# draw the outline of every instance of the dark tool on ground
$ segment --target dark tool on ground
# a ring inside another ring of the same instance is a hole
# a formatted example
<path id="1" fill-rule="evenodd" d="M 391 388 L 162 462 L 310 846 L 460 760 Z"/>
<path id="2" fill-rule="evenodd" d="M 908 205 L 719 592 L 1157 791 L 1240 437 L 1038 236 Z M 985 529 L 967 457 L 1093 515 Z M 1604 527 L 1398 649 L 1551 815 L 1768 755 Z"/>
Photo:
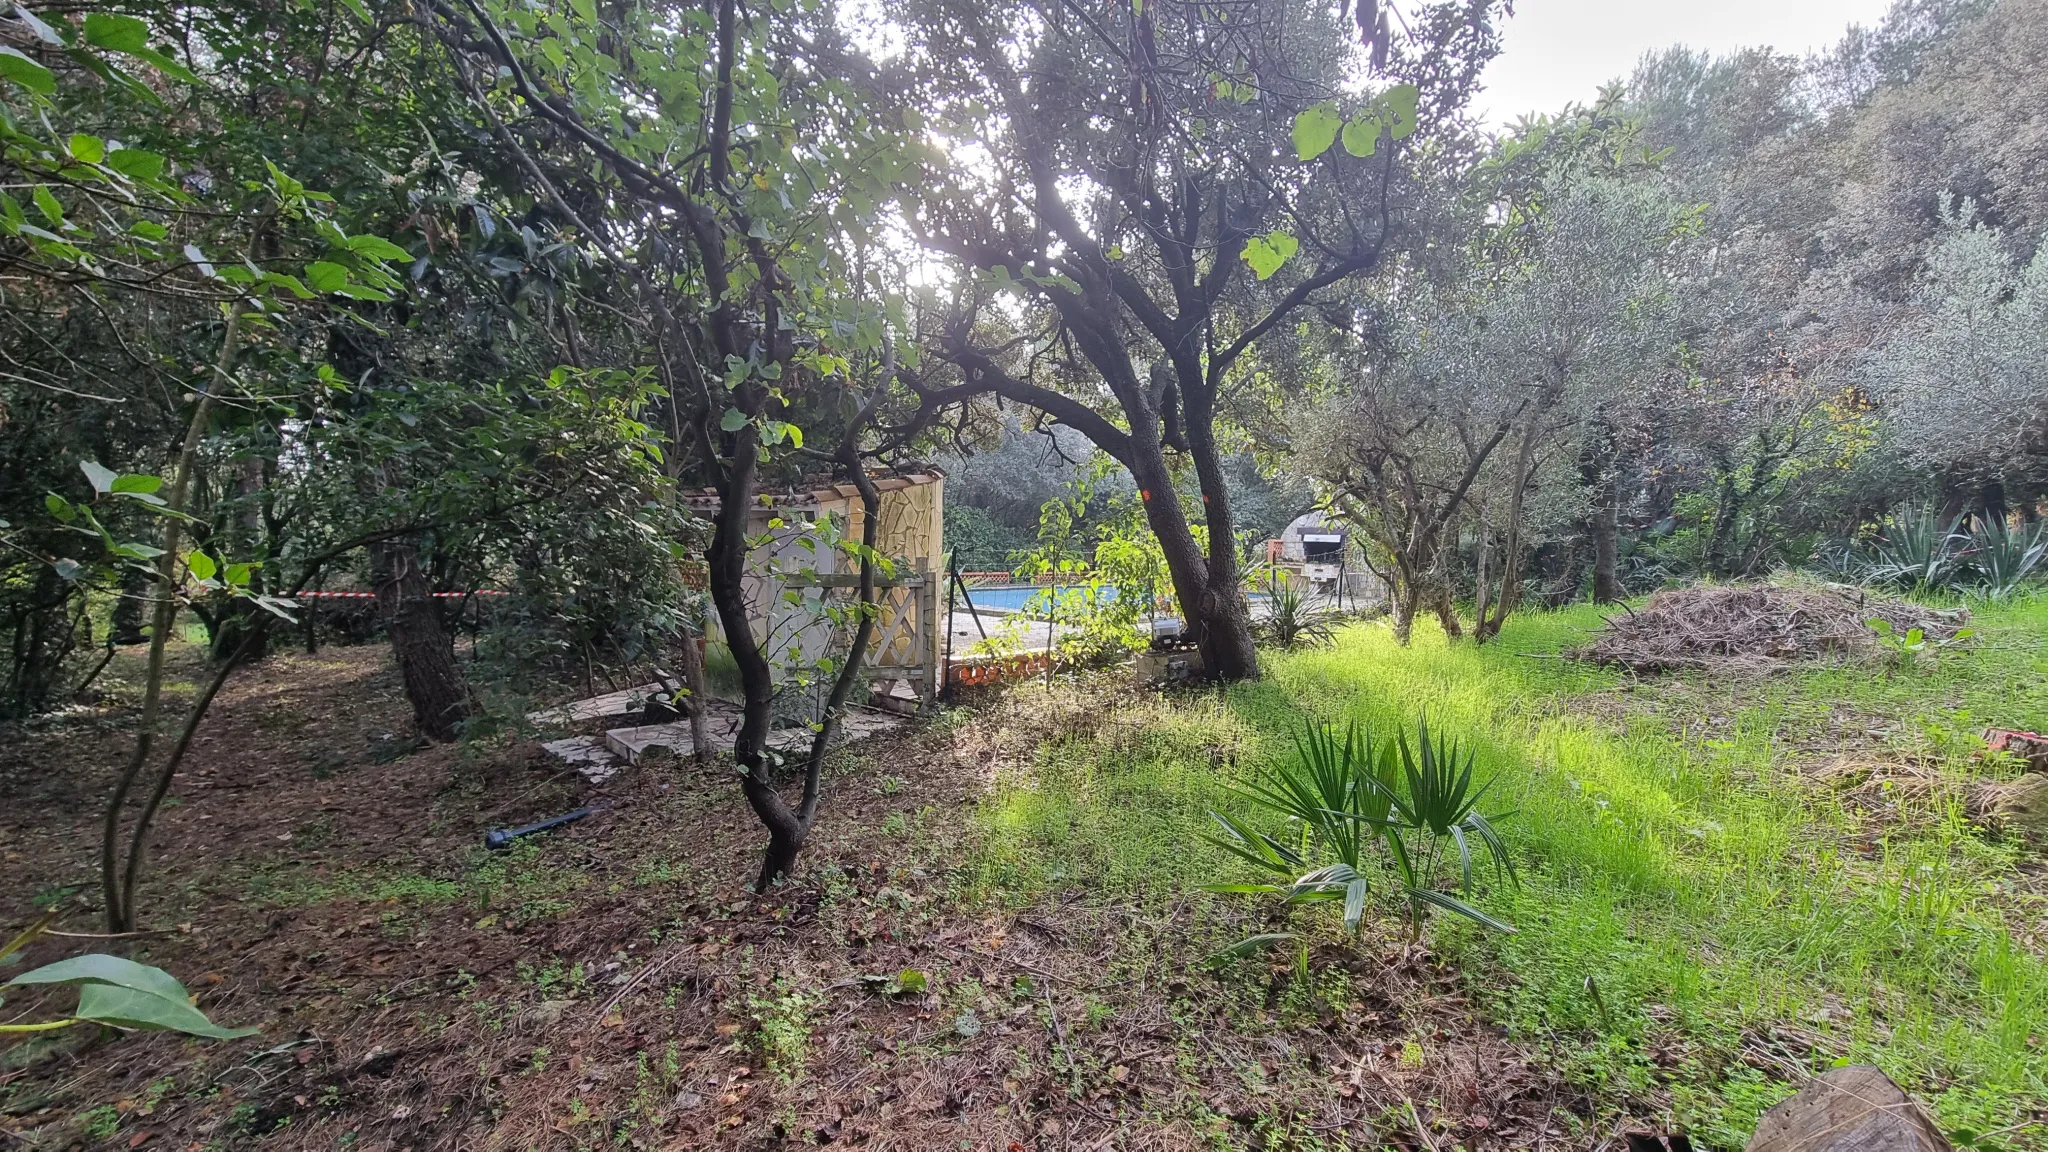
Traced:
<path id="1" fill-rule="evenodd" d="M 507 829 L 490 829 L 485 834 L 485 847 L 491 850 L 501 850 L 509 846 L 512 841 L 522 837 L 549 830 L 571 823 L 606 809 L 600 806 L 591 806 L 577 809 L 567 813 L 526 825 Z"/>

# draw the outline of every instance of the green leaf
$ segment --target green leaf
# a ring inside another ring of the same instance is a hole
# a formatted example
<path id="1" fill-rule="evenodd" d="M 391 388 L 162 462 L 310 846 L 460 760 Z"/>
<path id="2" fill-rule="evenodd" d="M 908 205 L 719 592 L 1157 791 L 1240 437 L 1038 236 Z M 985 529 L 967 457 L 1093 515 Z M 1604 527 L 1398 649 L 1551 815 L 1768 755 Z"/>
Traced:
<path id="1" fill-rule="evenodd" d="M 374 18 L 362 0 L 342 0 L 343 4 L 365 24 L 374 24 Z"/>
<path id="2" fill-rule="evenodd" d="M 276 272 L 265 272 L 263 282 L 283 287 L 298 299 L 309 299 L 314 295 L 299 278 L 288 274 Z"/>
<path id="3" fill-rule="evenodd" d="M 1390 138 L 1397 141 L 1404 139 L 1413 134 L 1419 125 L 1419 88 L 1412 84 L 1401 84 L 1389 89 L 1382 97 L 1382 101 L 1391 114 Z"/>
<path id="4" fill-rule="evenodd" d="M 902 992 L 912 994 L 920 994 L 927 990 L 929 977 L 923 971 L 914 969 L 904 969 L 896 975 L 895 983 Z"/>
<path id="5" fill-rule="evenodd" d="M 97 164 L 105 158 L 106 152 L 104 141 L 99 137 L 81 133 L 70 136 L 68 143 L 68 151 L 72 157 L 84 163 Z"/>
<path id="6" fill-rule="evenodd" d="M 196 550 L 187 554 L 185 558 L 188 568 L 196 578 L 203 581 L 212 579 L 218 571 L 216 563 L 211 557 L 202 552 Z"/>
<path id="7" fill-rule="evenodd" d="M 183 1002 L 188 999 L 189 993 L 176 979 L 162 970 L 123 958 L 102 954 L 88 954 L 49 964 L 19 975 L 6 982 L 6 986 L 26 986 L 94 983 L 122 987 Z"/>
<path id="8" fill-rule="evenodd" d="M 1269 279 L 1285 263 L 1262 237 L 1255 237 L 1248 241 L 1241 254 L 1242 259 L 1250 266 L 1259 280 Z"/>
<path id="9" fill-rule="evenodd" d="M 1281 943 L 1298 938 L 1295 933 L 1267 933 L 1253 936 L 1212 954 L 1205 959 L 1205 964 L 1214 967 L 1226 961 L 1263 952 Z"/>
<path id="10" fill-rule="evenodd" d="M 1299 114 L 1294 121 L 1292 136 L 1298 156 L 1303 161 L 1313 160 L 1329 149 L 1335 141 L 1344 123 L 1334 102 L 1326 101 L 1312 106 Z"/>
<path id="11" fill-rule="evenodd" d="M 231 587 L 239 588 L 248 586 L 254 571 L 258 566 L 254 563 L 246 562 L 240 562 L 228 565 L 222 578 L 224 583 Z"/>
<path id="12" fill-rule="evenodd" d="M 68 523 L 75 522 L 78 513 L 69 501 L 54 493 L 50 493 L 45 496 L 45 505 L 50 514 L 61 522 Z"/>
<path id="13" fill-rule="evenodd" d="M 410 260 L 413 256 L 407 250 L 379 236 L 366 234 L 350 237 L 346 244 L 348 248 L 359 255 L 382 260 Z"/>
<path id="14" fill-rule="evenodd" d="M 1406 894 L 1413 900 L 1434 905 L 1490 928 L 1508 934 L 1515 934 L 1516 930 L 1512 925 L 1485 914 L 1469 904 L 1445 893 L 1429 889 L 1409 887 Z"/>
<path id="15" fill-rule="evenodd" d="M 161 477 L 148 474 L 124 474 L 117 477 L 109 486 L 108 491 L 115 494 L 151 494 L 160 490 L 164 482 Z"/>
<path id="16" fill-rule="evenodd" d="M 258 1028 L 227 1029 L 216 1025 L 189 1003 L 133 989 L 104 984 L 88 984 L 81 987 L 76 1017 L 114 1026 L 149 1031 L 173 1031 L 207 1038 L 227 1040 L 255 1034 Z"/>
<path id="17" fill-rule="evenodd" d="M 1379 137 L 1385 127 L 1379 118 L 1372 116 L 1359 116 L 1345 125 L 1342 134 L 1342 142 L 1346 151 L 1353 156 L 1363 158 L 1373 156 L 1376 151 Z"/>
<path id="18" fill-rule="evenodd" d="M 131 225 L 129 229 L 130 233 L 153 242 L 161 241 L 167 237 L 168 229 L 163 225 L 154 221 L 140 220 Z"/>
<path id="19" fill-rule="evenodd" d="M 56 86 L 53 74 L 44 66 L 14 48 L 0 45 L 0 76 L 38 95 L 53 95 Z"/>
<path id="20" fill-rule="evenodd" d="M 1298 249 L 1298 241 L 1288 233 L 1276 230 L 1264 236 L 1254 237 L 1248 241 L 1241 255 L 1259 280 L 1266 280 L 1276 273 Z"/>
<path id="21" fill-rule="evenodd" d="M 723 431 L 729 433 L 736 432 L 747 424 L 748 418 L 745 413 L 736 408 L 728 408 L 722 416 L 720 426 Z"/>
<path id="22" fill-rule="evenodd" d="M 102 12 L 90 12 L 85 17 L 84 30 L 87 43 L 95 47 L 131 54 L 148 49 L 148 25 L 137 17 Z"/>
<path id="23" fill-rule="evenodd" d="M 39 210 L 54 228 L 60 226 L 64 223 L 64 212 L 61 205 L 45 185 L 37 184 L 33 191 L 33 200 Z"/>
<path id="24" fill-rule="evenodd" d="M 304 280 L 308 287 L 317 293 L 329 293 L 341 291 L 349 282 L 349 270 L 342 265 L 324 261 L 317 261 L 307 265 L 304 271 Z"/>
<path id="25" fill-rule="evenodd" d="M 1344 922 L 1348 930 L 1357 931 L 1362 920 L 1367 892 L 1367 880 L 1363 877 L 1357 877 L 1346 885 L 1343 915 Z"/>
<path id="26" fill-rule="evenodd" d="M 105 494 L 112 491 L 112 486 L 119 477 L 118 473 L 106 468 L 94 461 L 81 461 L 80 468 L 98 493 Z"/>
<path id="27" fill-rule="evenodd" d="M 107 160 L 108 166 L 125 175 L 137 180 L 148 182 L 157 180 L 162 174 L 165 164 L 164 155 L 147 150 L 122 148 L 113 150 Z"/>

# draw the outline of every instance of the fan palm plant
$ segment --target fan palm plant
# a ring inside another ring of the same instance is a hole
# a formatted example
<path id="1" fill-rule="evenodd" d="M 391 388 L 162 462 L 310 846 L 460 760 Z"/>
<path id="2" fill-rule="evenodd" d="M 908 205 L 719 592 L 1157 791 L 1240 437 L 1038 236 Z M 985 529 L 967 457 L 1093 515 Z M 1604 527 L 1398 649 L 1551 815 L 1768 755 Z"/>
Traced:
<path id="1" fill-rule="evenodd" d="M 1295 759 L 1265 777 L 1235 790 L 1259 808 L 1288 819 L 1296 833 L 1291 839 L 1263 834 L 1241 819 L 1212 811 L 1223 832 L 1210 841 L 1277 880 L 1213 885 L 1211 891 L 1281 895 L 1290 904 L 1342 900 L 1345 928 L 1355 933 L 1361 925 L 1378 856 L 1392 872 L 1405 904 L 1411 937 L 1418 937 L 1430 908 L 1448 911 L 1499 931 L 1514 932 L 1513 927 L 1471 905 L 1473 842 L 1491 858 L 1498 877 L 1514 880 L 1513 864 L 1492 818 L 1477 809 L 1487 787 L 1474 787 L 1474 753 L 1452 737 L 1432 736 L 1424 716 L 1412 744 L 1406 732 L 1381 740 L 1352 723 L 1341 737 L 1328 725 L 1309 725 L 1297 739 Z M 1455 896 L 1435 885 L 1455 849 L 1461 895 Z M 1293 938 L 1289 932 L 1252 937 L 1224 953 L 1235 954 Z"/>

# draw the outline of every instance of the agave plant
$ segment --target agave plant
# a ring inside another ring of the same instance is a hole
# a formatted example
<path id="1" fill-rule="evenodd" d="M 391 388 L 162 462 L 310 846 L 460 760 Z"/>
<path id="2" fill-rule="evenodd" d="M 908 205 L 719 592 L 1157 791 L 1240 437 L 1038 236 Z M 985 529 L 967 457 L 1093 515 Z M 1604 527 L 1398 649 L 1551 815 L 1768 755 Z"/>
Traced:
<path id="1" fill-rule="evenodd" d="M 1943 519 L 1932 505 L 1908 506 L 1887 520 L 1873 548 L 1873 557 L 1866 577 L 1871 581 L 1916 590 L 1946 589 L 1955 585 L 1963 576 L 1971 538 L 1958 530 L 1958 518 Z"/>
<path id="2" fill-rule="evenodd" d="M 1984 593 L 1999 600 L 2015 594 L 2033 574 L 2048 564 L 2048 521 L 2037 521 L 2015 530 L 1996 520 L 1987 520 L 1970 534 L 1968 560 Z"/>
<path id="3" fill-rule="evenodd" d="M 1411 743 L 1406 732 L 1381 740 L 1353 724 L 1340 736 L 1327 725 L 1309 725 L 1299 737 L 1293 762 L 1236 791 L 1260 808 L 1291 820 L 1297 832 L 1294 842 L 1257 831 L 1242 820 L 1212 811 L 1224 834 L 1209 840 L 1278 881 L 1211 885 L 1211 891 L 1281 895 L 1289 904 L 1342 900 L 1345 928 L 1356 933 L 1364 917 L 1376 844 L 1400 887 L 1412 936 L 1417 936 L 1431 907 L 1448 911 L 1499 931 L 1514 932 L 1513 927 L 1435 885 L 1455 849 L 1462 895 L 1472 893 L 1474 841 L 1490 856 L 1498 876 L 1514 880 L 1512 860 L 1490 817 L 1477 810 L 1486 786 L 1474 787 L 1474 753 L 1452 737 L 1432 736 L 1424 716 Z M 1235 954 L 1294 938 L 1289 932 L 1256 936 L 1224 952 Z"/>
<path id="4" fill-rule="evenodd" d="M 1337 614 L 1317 605 L 1313 597 L 1289 579 L 1276 579 L 1269 587 L 1267 600 L 1268 614 L 1262 624 L 1262 632 L 1269 643 L 1284 650 L 1292 650 L 1301 646 L 1328 643 L 1332 638 L 1332 627 Z"/>

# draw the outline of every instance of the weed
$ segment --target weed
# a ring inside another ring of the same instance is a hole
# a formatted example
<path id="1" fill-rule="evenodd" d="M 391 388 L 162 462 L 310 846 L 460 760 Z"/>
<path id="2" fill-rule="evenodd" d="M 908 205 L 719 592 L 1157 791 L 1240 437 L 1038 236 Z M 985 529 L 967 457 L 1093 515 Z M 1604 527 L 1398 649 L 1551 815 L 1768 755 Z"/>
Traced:
<path id="1" fill-rule="evenodd" d="M 753 1026 L 753 1043 L 764 1062 L 786 1082 L 794 1082 L 802 1076 L 810 1041 L 810 1015 L 822 1000 L 819 995 L 793 989 L 784 981 L 778 980 L 772 995 L 750 995 L 747 1002 Z"/>
<path id="2" fill-rule="evenodd" d="M 88 1137 L 102 1140 L 112 1137 L 119 1129 L 121 1122 L 120 1114 L 112 1105 L 102 1104 L 80 1113 L 77 1118 L 83 1132 Z"/>
<path id="3" fill-rule="evenodd" d="M 175 1077 L 165 1076 L 149 1083 L 136 1109 L 140 1115 L 147 1116 L 152 1114 L 166 1096 L 176 1088 Z"/>

